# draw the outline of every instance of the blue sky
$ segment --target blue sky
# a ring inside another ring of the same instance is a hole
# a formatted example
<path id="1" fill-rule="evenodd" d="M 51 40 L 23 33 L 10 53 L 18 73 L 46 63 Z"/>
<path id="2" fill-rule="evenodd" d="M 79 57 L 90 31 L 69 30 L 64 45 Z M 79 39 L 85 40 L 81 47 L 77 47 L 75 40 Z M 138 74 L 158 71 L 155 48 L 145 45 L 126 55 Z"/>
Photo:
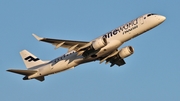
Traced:
<path id="1" fill-rule="evenodd" d="M 180 40 L 179 29 L 180 24 L 179 17 L 180 15 L 179 10 L 180 8 L 178 0 L 169 1 L 159 0 L 148 0 L 150 1 L 138 0 L 134 1 L 130 0 L 73 0 L 4 0 L 0 0 L 0 44 L 1 48 L 0 57 L 0 78 L 1 82 L 0 87 L 1 93 L 0 91 L 1 100 L 6 101 L 52 101 L 114 101 L 180 101 L 180 92 L 180 57 L 179 53 L 180 51 L 179 38 Z M 5 71 L 10 68 L 25 69 L 25 66 L 19 54 L 21 50 L 26 49 L 43 60 L 51 60 L 65 53 L 68 50 L 61 48 L 55 50 L 53 46 L 49 44 L 37 41 L 32 35 L 33 32 L 40 36 L 45 37 L 74 40 L 82 40 L 89 41 L 111 30 L 144 14 L 152 12 L 163 15 L 167 18 L 165 22 L 159 26 L 147 32 L 142 35 L 127 42 L 121 47 L 129 45 L 134 46 L 135 52 L 132 56 L 125 59 L 127 64 L 121 67 L 114 66 L 112 69 L 109 65 L 101 64 L 98 62 L 93 62 L 77 66 L 75 69 L 53 75 L 47 76 L 45 82 L 40 82 L 36 80 L 22 81 L 23 76 L 7 72 Z"/>

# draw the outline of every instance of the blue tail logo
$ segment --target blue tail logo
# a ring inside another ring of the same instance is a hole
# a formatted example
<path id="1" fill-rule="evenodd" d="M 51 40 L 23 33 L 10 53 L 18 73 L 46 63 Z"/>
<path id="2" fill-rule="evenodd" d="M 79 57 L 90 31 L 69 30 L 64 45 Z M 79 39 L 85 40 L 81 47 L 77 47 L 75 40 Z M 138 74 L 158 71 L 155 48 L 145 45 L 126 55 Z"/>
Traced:
<path id="1" fill-rule="evenodd" d="M 31 56 L 29 56 L 24 59 L 29 61 L 27 62 L 35 61 L 33 62 L 40 60 L 39 58 L 35 58 Z"/>

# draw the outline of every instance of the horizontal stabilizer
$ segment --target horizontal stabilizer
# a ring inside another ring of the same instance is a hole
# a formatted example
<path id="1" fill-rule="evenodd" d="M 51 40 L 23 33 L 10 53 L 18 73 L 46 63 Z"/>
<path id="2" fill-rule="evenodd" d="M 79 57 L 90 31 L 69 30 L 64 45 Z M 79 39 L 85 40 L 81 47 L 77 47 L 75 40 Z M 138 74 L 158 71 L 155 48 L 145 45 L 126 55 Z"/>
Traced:
<path id="1" fill-rule="evenodd" d="M 32 70 L 20 70 L 14 69 L 11 69 L 7 70 L 7 71 L 19 74 L 29 76 L 27 75 L 31 75 L 37 72 L 38 71 Z"/>

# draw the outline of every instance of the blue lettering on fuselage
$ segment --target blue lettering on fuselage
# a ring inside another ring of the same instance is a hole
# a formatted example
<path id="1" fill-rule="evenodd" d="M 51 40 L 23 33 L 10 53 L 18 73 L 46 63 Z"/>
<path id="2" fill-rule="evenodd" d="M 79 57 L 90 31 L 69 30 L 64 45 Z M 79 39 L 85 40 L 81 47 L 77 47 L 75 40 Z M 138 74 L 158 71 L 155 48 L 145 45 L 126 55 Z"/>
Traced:
<path id="1" fill-rule="evenodd" d="M 139 27 L 138 26 L 138 25 L 135 26 L 123 32 L 123 34 L 125 34 Z"/>
<path id="2" fill-rule="evenodd" d="M 52 63 L 51 66 L 52 66 L 56 64 L 60 61 L 64 59 L 66 59 L 64 58 L 74 53 L 76 52 L 74 51 L 71 52 L 66 54 L 65 54 L 62 56 L 55 59 L 50 62 Z"/>
<path id="3" fill-rule="evenodd" d="M 118 33 L 122 32 L 123 35 L 126 34 L 126 33 L 131 31 L 137 28 L 138 28 L 138 18 L 134 20 L 133 20 L 130 22 L 112 31 L 107 33 L 108 34 L 103 35 L 104 38 L 109 38 L 113 36 L 118 34 Z"/>

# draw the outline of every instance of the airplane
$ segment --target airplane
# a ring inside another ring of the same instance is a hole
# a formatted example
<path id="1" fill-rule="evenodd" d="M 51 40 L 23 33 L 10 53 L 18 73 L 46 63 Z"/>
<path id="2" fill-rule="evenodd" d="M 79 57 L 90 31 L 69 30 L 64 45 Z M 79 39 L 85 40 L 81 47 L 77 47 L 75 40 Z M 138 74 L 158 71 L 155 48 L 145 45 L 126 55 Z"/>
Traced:
<path id="1" fill-rule="evenodd" d="M 20 54 L 27 68 L 27 70 L 12 69 L 7 70 L 7 71 L 19 74 L 24 75 L 24 76 L 23 80 L 27 80 L 34 79 L 41 81 L 45 81 L 45 76 L 56 73 L 71 69 L 81 64 L 97 60 L 101 62 L 99 63 L 105 62 L 106 64 L 109 63 L 111 64 L 110 67 L 115 66 L 113 65 L 121 66 L 125 64 L 124 58 L 128 57 L 134 53 L 134 49 L 132 46 L 128 46 L 124 47 L 119 50 L 118 49 L 123 43 L 135 37 L 140 35 L 149 30 L 157 26 L 163 22 L 165 21 L 166 17 L 158 14 L 153 13 L 149 13 L 144 15 L 143 15 L 125 24 L 91 41 L 80 41 L 66 40 L 47 38 L 40 37 L 35 34 L 31 34 L 39 41 L 46 42 L 51 44 L 55 46 L 56 49 L 60 47 L 67 48 L 68 52 L 65 54 L 54 59 L 50 61 L 43 61 L 41 60 L 37 57 L 26 50 L 21 50 Z"/>

